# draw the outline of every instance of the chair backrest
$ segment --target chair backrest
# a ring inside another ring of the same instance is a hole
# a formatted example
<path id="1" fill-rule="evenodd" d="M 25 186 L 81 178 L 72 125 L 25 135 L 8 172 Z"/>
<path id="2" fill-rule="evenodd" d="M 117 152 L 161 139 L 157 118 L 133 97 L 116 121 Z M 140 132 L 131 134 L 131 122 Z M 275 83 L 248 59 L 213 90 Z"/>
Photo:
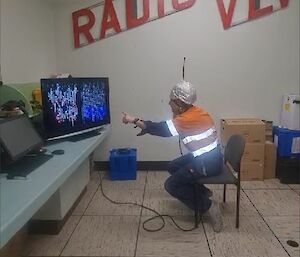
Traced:
<path id="1" fill-rule="evenodd" d="M 229 162 L 233 169 L 237 172 L 241 171 L 240 170 L 240 165 L 241 159 L 243 155 L 245 146 L 245 139 L 240 135 L 232 135 L 229 139 L 226 145 L 225 150 L 224 156 L 225 158 L 225 163 L 228 162 Z"/>

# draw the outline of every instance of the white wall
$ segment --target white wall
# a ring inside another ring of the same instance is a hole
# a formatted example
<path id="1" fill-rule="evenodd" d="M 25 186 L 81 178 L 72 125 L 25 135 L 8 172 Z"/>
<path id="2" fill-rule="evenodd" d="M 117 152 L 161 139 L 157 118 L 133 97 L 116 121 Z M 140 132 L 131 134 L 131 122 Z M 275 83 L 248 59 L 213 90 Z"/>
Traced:
<path id="1" fill-rule="evenodd" d="M 168 105 L 169 89 L 181 78 L 182 58 L 187 56 L 186 78 L 195 84 L 198 90 L 199 99 L 197 103 L 205 107 L 215 118 L 217 125 L 220 118 L 237 117 L 254 117 L 271 120 L 277 123 L 279 119 L 281 97 L 283 93 L 290 92 L 297 93 L 299 88 L 299 0 L 291 0 L 288 8 L 251 22 L 240 25 L 225 31 L 222 26 L 216 2 L 211 0 L 201 0 L 189 9 L 106 39 L 76 50 L 73 47 L 72 36 L 71 13 L 96 1 L 76 1 L 60 7 L 55 10 L 57 56 L 58 70 L 76 76 L 106 76 L 110 78 L 111 100 L 112 134 L 96 155 L 96 160 L 106 160 L 109 149 L 128 146 L 137 147 L 140 161 L 166 161 L 179 155 L 177 140 L 146 136 L 138 138 L 135 135 L 138 131 L 121 124 L 121 111 L 128 111 L 142 118 L 156 121 L 168 119 L 171 115 Z"/>
<path id="2" fill-rule="evenodd" d="M 0 20 L 1 28 L 1 62 L 2 76 L 4 83 L 31 82 L 38 82 L 40 78 L 56 71 L 56 64 L 54 30 L 53 9 L 47 1 L 35 0 L 1 0 L 1 16 Z"/>
<path id="3" fill-rule="evenodd" d="M 291 0 L 288 8 L 257 20 L 240 25 L 225 31 L 222 25 L 215 0 L 201 0 L 189 9 L 150 23 L 79 49 L 73 49 L 72 35 L 71 12 L 101 1 L 99 0 L 59 0 L 42 1 L 38 0 L 1 0 L 1 65 L 4 82 L 15 82 L 38 81 L 40 77 L 55 72 L 70 73 L 75 76 L 106 76 L 110 77 L 112 129 L 112 133 L 96 154 L 96 160 L 107 160 L 108 150 L 117 147 L 137 147 L 139 161 L 166 161 L 179 155 L 177 140 L 147 136 L 136 138 L 137 131 L 121 123 L 121 111 L 128 111 L 142 118 L 157 121 L 171 117 L 168 101 L 169 90 L 181 77 L 182 59 L 187 56 L 186 78 L 197 86 L 199 98 L 197 104 L 204 106 L 214 117 L 218 126 L 220 118 L 237 117 L 255 117 L 271 120 L 277 123 L 279 119 L 281 95 L 285 92 L 299 92 L 299 0 Z M 57 3 L 54 13 L 49 4 Z"/>

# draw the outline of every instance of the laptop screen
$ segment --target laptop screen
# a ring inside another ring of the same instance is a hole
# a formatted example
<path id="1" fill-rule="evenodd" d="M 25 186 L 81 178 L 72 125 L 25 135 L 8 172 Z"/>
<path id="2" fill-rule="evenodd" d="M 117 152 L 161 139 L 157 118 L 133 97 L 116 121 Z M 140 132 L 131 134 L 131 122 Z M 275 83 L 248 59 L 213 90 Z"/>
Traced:
<path id="1" fill-rule="evenodd" d="M 43 142 L 42 139 L 36 131 L 27 116 L 23 115 L 2 120 L 0 120 L 0 141 L 5 149 L 8 153 L 12 160 L 16 160 L 20 158 L 33 150 L 37 149 L 42 146 Z"/>

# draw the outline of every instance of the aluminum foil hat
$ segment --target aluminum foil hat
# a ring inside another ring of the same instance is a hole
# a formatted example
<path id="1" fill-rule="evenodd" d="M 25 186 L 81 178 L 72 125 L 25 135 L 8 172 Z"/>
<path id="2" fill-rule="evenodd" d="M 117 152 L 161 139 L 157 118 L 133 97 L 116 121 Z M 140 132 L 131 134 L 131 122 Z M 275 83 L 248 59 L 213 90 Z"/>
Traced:
<path id="1" fill-rule="evenodd" d="M 174 99 L 178 99 L 185 103 L 189 105 L 191 105 L 195 102 L 197 98 L 196 94 L 196 90 L 194 86 L 189 82 L 185 81 L 181 81 L 175 85 L 172 89 L 170 94 L 170 98 L 174 100 Z"/>

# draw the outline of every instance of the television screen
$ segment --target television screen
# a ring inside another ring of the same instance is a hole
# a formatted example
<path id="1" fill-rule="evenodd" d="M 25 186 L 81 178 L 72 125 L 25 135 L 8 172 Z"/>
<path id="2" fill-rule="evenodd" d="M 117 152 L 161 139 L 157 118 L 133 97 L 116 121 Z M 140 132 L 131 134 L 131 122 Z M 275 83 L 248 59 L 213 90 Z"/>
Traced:
<path id="1" fill-rule="evenodd" d="M 109 87 L 108 78 L 62 78 L 60 79 L 41 79 L 41 84 L 43 108 L 43 115 L 45 135 L 46 139 L 61 137 L 80 132 L 80 133 L 88 131 L 110 123 L 109 94 Z"/>

